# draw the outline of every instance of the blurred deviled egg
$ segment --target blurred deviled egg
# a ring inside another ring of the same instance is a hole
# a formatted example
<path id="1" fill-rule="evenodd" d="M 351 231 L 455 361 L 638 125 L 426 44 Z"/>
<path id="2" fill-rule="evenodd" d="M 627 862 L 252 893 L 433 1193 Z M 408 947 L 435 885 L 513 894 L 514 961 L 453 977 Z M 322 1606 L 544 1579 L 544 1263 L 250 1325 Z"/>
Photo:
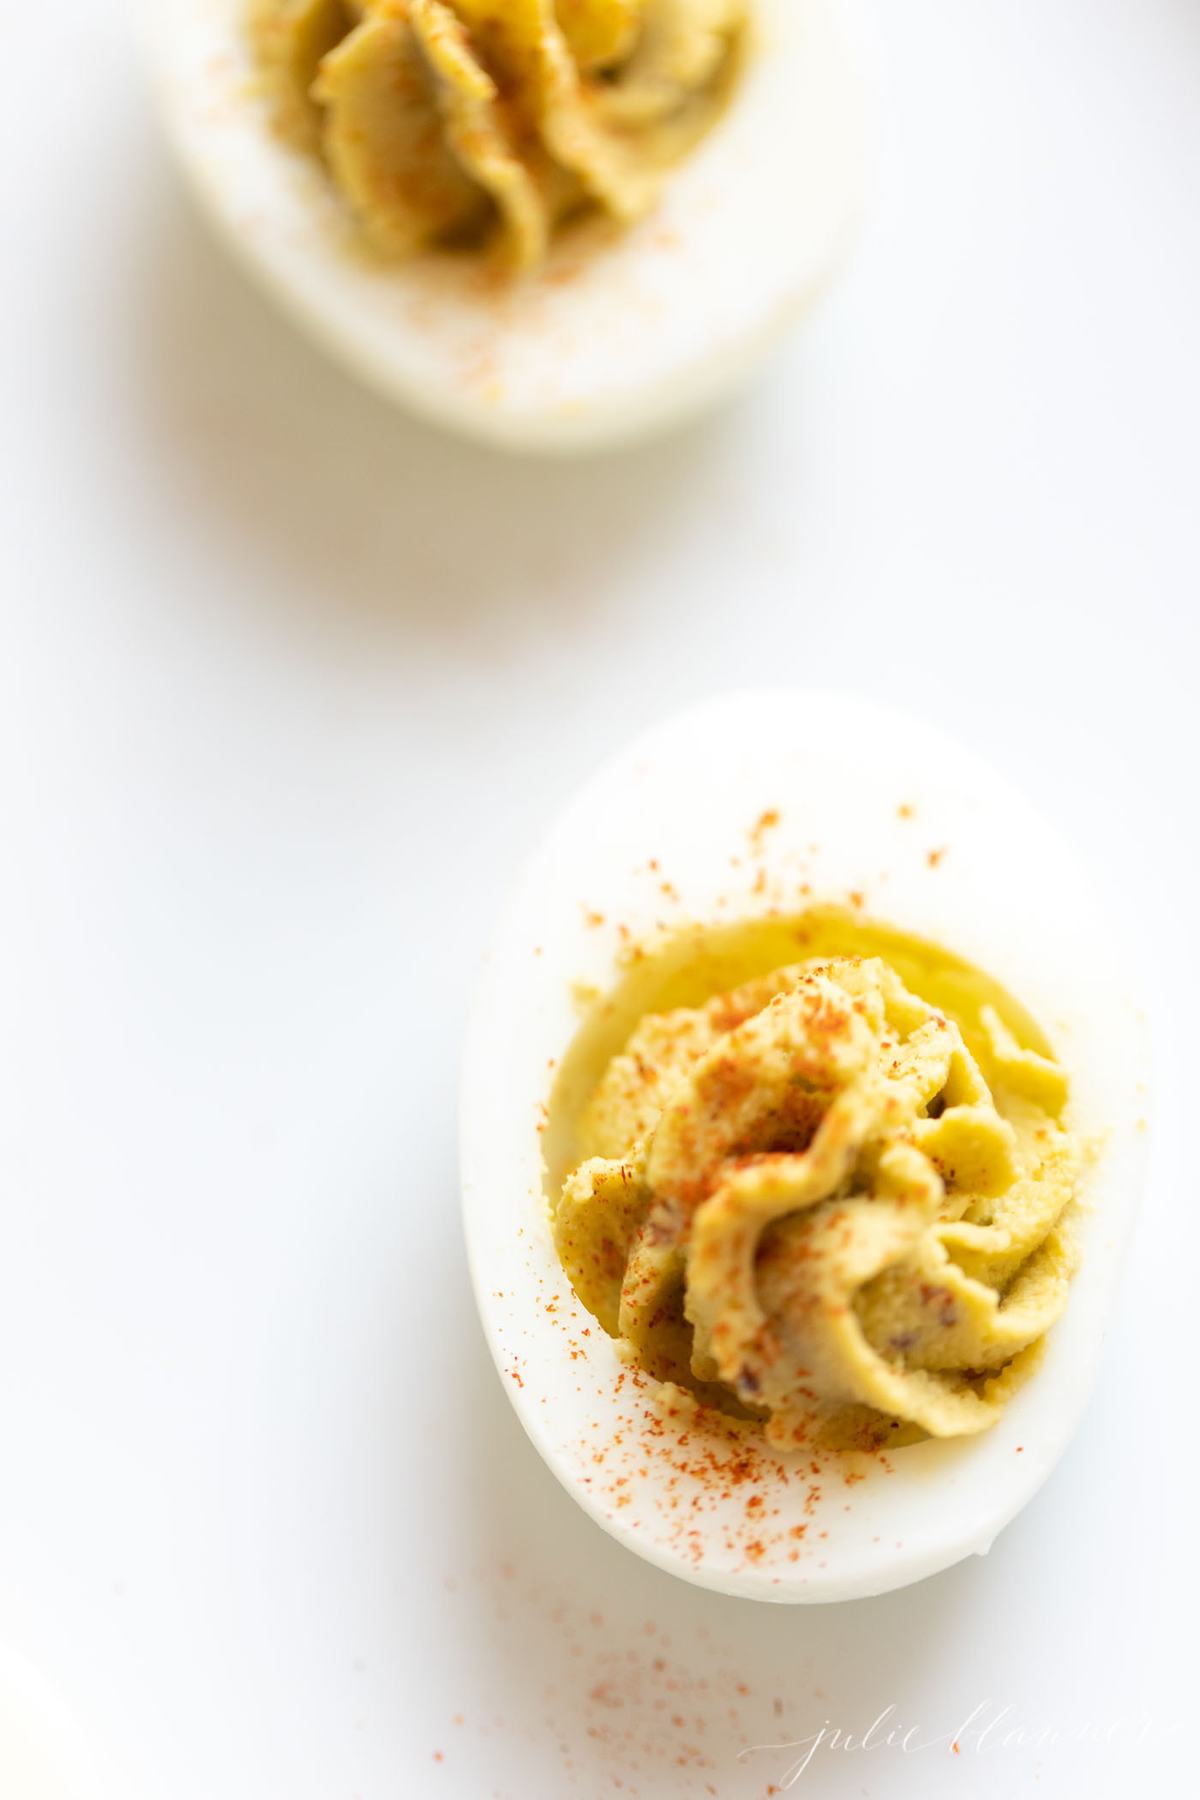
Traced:
<path id="1" fill-rule="evenodd" d="M 161 0 L 150 23 L 168 123 L 188 173 L 234 249 L 300 323 L 370 384 L 423 415 L 493 442 L 551 452 L 629 440 L 697 411 L 730 388 L 813 296 L 848 244 L 860 203 L 866 135 L 860 20 L 850 0 Z"/>

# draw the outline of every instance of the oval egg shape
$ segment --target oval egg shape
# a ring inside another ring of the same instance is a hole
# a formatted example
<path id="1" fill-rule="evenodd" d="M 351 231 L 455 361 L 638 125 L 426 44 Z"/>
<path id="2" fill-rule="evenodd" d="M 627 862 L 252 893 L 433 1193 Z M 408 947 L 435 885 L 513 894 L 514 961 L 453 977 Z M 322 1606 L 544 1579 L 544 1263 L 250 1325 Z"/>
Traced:
<path id="1" fill-rule="evenodd" d="M 489 952 L 468 1037 L 460 1111 L 464 1222 L 477 1303 L 504 1386 L 534 1444 L 566 1488 L 608 1532 L 659 1567 L 714 1590 L 774 1601 L 840 1601 L 904 1586 L 987 1549 L 1053 1469 L 1079 1420 L 1091 1385 L 1119 1268 L 1144 1183 L 1147 1039 L 1133 972 L 1084 869 L 1035 807 L 973 753 L 923 722 L 854 697 L 769 691 L 715 699 L 650 730 L 578 792 L 526 869 Z M 760 1444 L 749 1467 L 742 1437 L 695 1431 L 688 1416 L 654 1405 L 655 1384 L 620 1360 L 614 1343 L 579 1302 L 556 1255 L 547 1214 L 547 1143 L 555 1137 L 555 1081 L 587 1011 L 616 989 L 633 946 L 668 941 L 678 932 L 789 916 L 828 902 L 940 946 L 993 976 L 1043 1027 L 1070 1081 L 1073 1126 L 1088 1150 L 1081 1180 L 1080 1266 L 1037 1368 L 989 1429 L 975 1436 L 923 1441 L 879 1455 L 778 1455 Z"/>
<path id="2" fill-rule="evenodd" d="M 388 264 L 364 254 L 332 182 L 318 160 L 283 143 L 257 84 L 247 25 L 250 0 L 164 0 L 147 18 L 164 119 L 191 184 L 233 251 L 285 310 L 325 349 L 374 389 L 431 421 L 494 444 L 546 453 L 601 447 L 651 434 L 705 408 L 734 387 L 818 291 L 850 244 L 861 203 L 868 109 L 862 22 L 850 0 L 756 0 L 751 46 L 727 110 L 706 139 L 668 178 L 660 204 L 641 222 L 619 230 L 597 219 L 560 234 L 540 271 L 510 283 L 485 279 L 476 257 L 425 253 Z"/>

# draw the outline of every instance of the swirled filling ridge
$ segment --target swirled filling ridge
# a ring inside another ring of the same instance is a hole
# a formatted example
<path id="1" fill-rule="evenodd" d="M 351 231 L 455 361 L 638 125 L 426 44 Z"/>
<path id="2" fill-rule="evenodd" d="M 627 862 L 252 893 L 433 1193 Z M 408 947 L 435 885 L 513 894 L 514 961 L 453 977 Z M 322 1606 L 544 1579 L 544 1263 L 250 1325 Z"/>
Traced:
<path id="1" fill-rule="evenodd" d="M 404 256 L 429 245 L 486 246 L 510 269 L 528 269 L 541 262 L 556 225 L 587 207 L 626 223 L 652 208 L 666 172 L 708 132 L 727 98 L 744 31 L 748 0 L 254 0 L 254 39 L 286 132 L 320 154 L 371 244 L 386 257 Z"/>
<path id="2" fill-rule="evenodd" d="M 580 1122 L 584 1160 L 567 1175 L 553 1212 L 558 1255 L 580 1299 L 639 1365 L 662 1379 L 682 1381 L 718 1403 L 762 1418 L 770 1442 L 786 1448 L 820 1437 L 848 1443 L 976 1433 L 994 1422 L 1065 1306 L 1073 1264 L 1069 1219 L 1080 1163 L 1077 1139 L 1064 1121 L 1068 1082 L 1056 1061 L 1020 1044 L 990 1004 L 973 1021 L 974 1055 L 955 1019 L 920 998 L 878 957 L 846 956 L 780 968 L 703 1004 L 645 1016 L 605 1070 Z"/>

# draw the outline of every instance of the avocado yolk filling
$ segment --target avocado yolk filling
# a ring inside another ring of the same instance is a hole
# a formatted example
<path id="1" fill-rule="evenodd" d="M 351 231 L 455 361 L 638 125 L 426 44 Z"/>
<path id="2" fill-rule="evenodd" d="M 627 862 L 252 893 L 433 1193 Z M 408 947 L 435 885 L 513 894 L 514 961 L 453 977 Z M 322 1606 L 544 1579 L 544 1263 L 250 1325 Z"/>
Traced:
<path id="1" fill-rule="evenodd" d="M 371 244 L 386 257 L 405 256 L 432 244 L 484 247 L 515 271 L 537 266 L 558 223 L 588 207 L 631 222 L 654 206 L 666 172 L 696 145 L 719 115 L 735 75 L 748 0 L 254 0 L 254 30 L 259 58 L 285 132 L 320 155 Z"/>
<path id="2" fill-rule="evenodd" d="M 915 993 L 882 957 L 850 955 L 782 966 L 699 1005 L 646 1014 L 605 1068 L 577 1126 L 583 1160 L 568 1173 L 552 1213 L 557 1250 L 579 1298 L 635 1362 L 659 1378 L 683 1382 L 719 1404 L 763 1418 L 768 1439 L 781 1448 L 820 1438 L 875 1443 L 891 1433 L 945 1437 L 978 1432 L 994 1422 L 1066 1302 L 1072 1266 L 1068 1216 L 1077 1183 L 1080 1150 L 1064 1119 L 1067 1079 L 1052 1057 L 1025 1046 L 986 1000 L 960 1022 Z"/>

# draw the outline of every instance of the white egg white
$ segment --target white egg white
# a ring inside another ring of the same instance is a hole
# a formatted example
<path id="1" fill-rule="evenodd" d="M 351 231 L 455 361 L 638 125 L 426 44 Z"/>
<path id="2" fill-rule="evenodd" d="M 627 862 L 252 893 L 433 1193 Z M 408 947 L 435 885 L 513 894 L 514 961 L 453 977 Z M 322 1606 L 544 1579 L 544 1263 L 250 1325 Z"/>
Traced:
<path id="1" fill-rule="evenodd" d="M 0 1644 L 0 1791 L 16 1800 L 99 1800 L 102 1794 L 117 1794 L 110 1770 L 102 1769 L 94 1744 L 84 1742 L 74 1718 L 59 1695 L 31 1665 Z"/>
<path id="2" fill-rule="evenodd" d="M 728 111 L 699 149 L 670 178 L 654 215 L 622 232 L 600 221 L 563 235 L 540 273 L 507 286 L 483 283 L 472 259 L 432 254 L 386 266 L 358 250 L 342 204 L 319 163 L 282 143 L 254 86 L 244 0 L 159 0 L 147 20 L 165 120 L 195 189 L 238 257 L 315 340 L 373 387 L 427 418 L 497 444 L 552 453 L 605 445 L 647 434 L 700 410 L 730 389 L 815 294 L 849 244 L 860 206 L 867 112 L 861 19 L 853 0 L 757 0 L 755 42 L 742 83 Z"/>
<path id="3" fill-rule="evenodd" d="M 988 1546 L 1046 1478 L 1080 1420 L 1144 1177 L 1146 1044 L 1134 973 L 1084 870 L 1039 812 L 975 755 L 924 723 L 854 697 L 775 691 L 717 699 L 662 724 L 618 756 L 576 795 L 528 866 L 488 955 L 465 1060 L 461 1120 L 465 1228 L 479 1307 L 504 1386 L 538 1451 L 581 1504 L 622 1542 L 663 1568 L 710 1588 L 774 1601 L 832 1601 L 874 1594 L 918 1580 Z M 975 1438 L 925 1443 L 889 1453 L 888 1468 L 865 1456 L 849 1459 L 850 1487 L 835 1476 L 768 1487 L 772 1528 L 760 1545 L 746 1538 L 746 1487 L 689 1486 L 672 1457 L 630 1446 L 630 1397 L 613 1344 L 584 1312 L 558 1264 L 546 1218 L 540 1129 L 556 1066 L 579 1028 L 578 988 L 611 989 L 623 946 L 685 921 L 731 921 L 855 896 L 867 915 L 934 941 L 995 975 L 1038 1019 L 1070 1074 L 1076 1129 L 1098 1151 L 1084 1173 L 1081 1267 L 1041 1364 L 992 1429 Z M 778 824 L 752 838 L 755 820 L 778 810 Z"/>

